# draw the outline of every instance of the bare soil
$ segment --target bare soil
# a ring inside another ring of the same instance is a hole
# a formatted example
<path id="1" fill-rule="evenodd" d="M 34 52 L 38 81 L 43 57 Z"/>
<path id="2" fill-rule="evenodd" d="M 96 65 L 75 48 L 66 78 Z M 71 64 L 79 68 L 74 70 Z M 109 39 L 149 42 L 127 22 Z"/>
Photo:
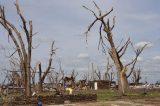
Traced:
<path id="1" fill-rule="evenodd" d="M 146 98 L 113 98 L 113 100 L 104 101 L 90 102 L 73 103 L 71 103 L 69 101 L 65 104 L 57 105 L 52 104 L 50 105 L 43 105 L 46 106 L 160 106 L 160 97 L 152 97 L 154 98 L 148 97 L 144 97 Z"/>

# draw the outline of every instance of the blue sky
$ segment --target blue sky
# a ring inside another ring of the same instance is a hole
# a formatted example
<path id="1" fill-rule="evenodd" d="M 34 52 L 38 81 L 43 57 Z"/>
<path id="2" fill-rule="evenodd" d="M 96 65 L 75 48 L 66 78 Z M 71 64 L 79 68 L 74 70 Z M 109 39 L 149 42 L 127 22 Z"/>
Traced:
<path id="1" fill-rule="evenodd" d="M 92 62 L 96 65 L 101 67 L 105 65 L 106 58 L 100 49 L 99 51 L 97 47 L 98 44 L 97 27 L 95 27 L 91 30 L 90 35 L 88 38 L 88 44 L 86 44 L 84 32 L 85 32 L 88 26 L 94 19 L 91 13 L 90 13 L 81 6 L 84 5 L 95 10 L 92 0 L 42 0 L 19 0 L 20 5 L 23 13 L 27 20 L 31 19 L 33 22 L 34 32 L 38 32 L 33 41 L 35 46 L 39 44 L 41 45 L 38 48 L 33 50 L 33 59 L 32 64 L 35 65 L 37 61 L 41 61 L 44 68 L 47 64 L 48 55 L 51 42 L 54 40 L 57 48 L 59 48 L 56 53 L 55 60 L 53 64 L 56 67 L 58 67 L 57 61 L 60 59 L 62 62 L 62 66 L 67 75 L 74 68 L 79 72 L 79 76 L 81 76 L 85 73 L 87 73 L 88 68 L 88 64 Z M 160 50 L 159 46 L 160 36 L 160 6 L 159 8 L 160 2 L 159 0 L 94 0 L 104 11 L 109 11 L 110 7 L 114 7 L 114 11 L 110 17 L 116 16 L 116 25 L 113 31 L 115 42 L 119 42 L 122 38 L 126 38 L 130 36 L 133 43 L 141 45 L 145 42 L 150 42 L 150 47 L 146 48 L 146 49 L 141 56 L 137 66 L 141 66 L 143 75 L 143 80 L 146 79 L 151 82 L 154 82 L 154 80 L 159 80 L 160 70 Z M 0 55 L 1 61 L 0 59 L 1 68 L 5 67 L 8 60 L 5 56 L 4 52 L 3 47 L 7 48 L 11 53 L 11 46 L 7 42 L 7 38 L 6 33 L 0 25 Z M 14 0 L 0 0 L 0 4 L 4 5 L 6 10 L 7 19 L 11 20 L 18 27 L 20 26 L 17 15 L 15 11 Z M 132 57 L 134 55 L 130 49 L 123 58 L 124 62 L 128 62 Z M 3 74 L 3 72 L 0 73 Z"/>

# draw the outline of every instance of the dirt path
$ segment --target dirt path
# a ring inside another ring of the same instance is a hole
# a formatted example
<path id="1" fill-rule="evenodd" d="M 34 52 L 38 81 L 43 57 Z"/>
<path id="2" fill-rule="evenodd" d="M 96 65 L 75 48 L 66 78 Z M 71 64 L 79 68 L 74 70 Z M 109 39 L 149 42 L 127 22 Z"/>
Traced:
<path id="1" fill-rule="evenodd" d="M 98 102 L 86 103 L 75 103 L 71 104 L 57 105 L 44 105 L 47 106 L 160 106 L 160 104 L 154 105 L 156 104 L 149 104 L 141 103 L 137 103 L 129 101 L 103 101 L 105 102 L 100 101 L 102 102 Z"/>

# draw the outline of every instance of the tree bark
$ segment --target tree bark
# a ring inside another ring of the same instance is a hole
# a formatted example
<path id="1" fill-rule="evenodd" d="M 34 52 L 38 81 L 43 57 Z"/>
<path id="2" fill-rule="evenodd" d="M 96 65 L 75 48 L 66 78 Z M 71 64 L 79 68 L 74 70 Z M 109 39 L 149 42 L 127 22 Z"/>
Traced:
<path id="1" fill-rule="evenodd" d="M 120 71 L 118 71 L 118 87 L 119 95 L 124 96 L 128 90 L 129 86 L 128 81 L 126 76 L 126 72 L 124 72 L 124 69 Z"/>
<path id="2" fill-rule="evenodd" d="M 106 21 L 106 17 L 113 11 L 113 7 L 109 12 L 102 12 L 102 11 L 99 7 L 95 2 L 93 2 L 95 6 L 98 11 L 98 14 L 91 9 L 90 9 L 85 6 L 82 6 L 89 11 L 94 15 L 95 19 L 89 26 L 86 32 L 86 43 L 87 41 L 87 37 L 88 33 L 94 25 L 95 23 L 99 22 L 101 23 L 99 29 L 99 43 L 98 48 L 100 44 L 101 44 L 103 52 L 106 54 L 106 49 L 108 49 L 108 52 L 113 61 L 117 71 L 118 82 L 118 86 L 119 94 L 121 95 L 125 95 L 129 87 L 129 86 L 126 74 L 127 68 L 129 65 L 133 65 L 131 69 L 133 69 L 137 61 L 138 56 L 142 53 L 143 50 L 146 45 L 139 49 L 136 49 L 135 52 L 136 56 L 131 62 L 126 65 L 122 63 L 121 58 L 126 52 L 127 49 L 129 44 L 133 45 L 132 44 L 129 37 L 122 46 L 121 43 L 123 42 L 123 38 L 119 45 L 116 46 L 114 41 L 113 38 L 112 31 L 115 25 L 115 17 L 113 17 L 113 22 L 111 26 L 110 21 L 108 17 Z M 104 41 L 108 41 L 110 47 L 107 47 L 108 44 Z M 129 77 L 132 72 L 131 70 L 129 75 Z M 120 44 L 121 46 L 121 47 L 119 46 Z M 103 34 L 104 33 L 106 34 Z"/>
<path id="3" fill-rule="evenodd" d="M 47 67 L 46 70 L 45 69 L 43 76 L 42 73 L 41 63 L 39 63 L 39 92 L 42 92 L 43 90 L 43 83 L 50 70 L 50 69 L 54 69 L 50 66 L 52 66 L 52 62 L 53 58 L 52 60 L 54 53 L 55 55 L 55 50 L 57 49 L 54 49 L 53 45 L 54 47 L 54 42 L 53 40 L 51 47 L 51 51 L 49 57 L 49 62 Z"/>
<path id="4" fill-rule="evenodd" d="M 7 30 L 9 38 L 10 36 L 16 48 L 16 50 L 18 53 L 18 54 L 20 61 L 20 67 L 22 76 L 21 77 L 24 84 L 23 85 L 25 88 L 25 95 L 29 97 L 30 96 L 31 96 L 31 65 L 32 46 L 32 21 L 29 21 L 29 26 L 27 24 L 25 19 L 21 13 L 18 2 L 18 0 L 16 0 L 16 1 L 15 5 L 17 10 L 17 14 L 18 14 L 22 23 L 23 28 L 22 26 L 23 31 L 22 33 L 26 36 L 26 39 L 23 39 L 23 37 L 21 33 L 22 32 L 18 30 L 18 28 L 17 28 L 10 22 L 6 19 L 5 15 L 4 6 L 3 9 L 0 5 L 0 24 Z M 28 42 L 27 43 L 27 44 L 24 43 Z M 14 53 L 16 53 L 15 51 Z M 29 31 L 28 29 L 29 28 Z"/>

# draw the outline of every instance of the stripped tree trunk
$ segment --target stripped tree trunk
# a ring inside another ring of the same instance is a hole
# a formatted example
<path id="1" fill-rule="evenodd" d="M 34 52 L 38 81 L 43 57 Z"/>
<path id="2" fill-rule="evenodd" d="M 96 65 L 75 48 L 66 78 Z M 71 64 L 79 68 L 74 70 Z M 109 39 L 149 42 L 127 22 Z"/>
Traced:
<path id="1" fill-rule="evenodd" d="M 119 92 L 120 90 L 119 94 L 121 95 L 125 95 L 125 94 L 128 90 L 129 86 L 128 81 L 126 75 L 126 71 L 128 71 L 124 68 L 119 74 L 118 76 L 119 78 L 118 77 L 119 81 L 119 85 L 118 83 L 119 87 Z"/>
<path id="2" fill-rule="evenodd" d="M 106 54 L 106 49 L 108 49 L 108 52 L 110 56 L 113 61 L 117 71 L 118 81 L 118 88 L 120 95 L 125 95 L 128 89 L 128 82 L 127 78 L 130 76 L 133 71 L 135 65 L 137 61 L 138 56 L 140 55 L 147 44 L 145 45 L 141 48 L 139 48 L 134 51 L 136 55 L 134 59 L 130 62 L 127 64 L 123 64 L 121 60 L 121 57 L 125 54 L 126 50 L 127 49 L 129 44 L 131 43 L 130 38 L 127 39 L 127 41 L 125 41 L 123 45 L 121 43 L 123 42 L 123 38 L 120 43 L 120 44 L 116 46 L 114 40 L 113 42 L 113 37 L 112 30 L 114 29 L 115 23 L 115 16 L 113 19 L 113 23 L 114 24 L 110 25 L 110 21 L 108 17 L 108 15 L 113 11 L 113 7 L 109 12 L 102 12 L 102 11 L 99 7 L 95 2 L 93 2 L 95 6 L 98 11 L 98 14 L 91 9 L 90 9 L 85 6 L 82 6 L 89 11 L 94 15 L 95 19 L 89 26 L 86 32 L 86 43 L 87 41 L 88 32 L 91 30 L 95 23 L 100 22 L 99 33 L 99 41 L 98 48 L 101 44 L 103 52 Z M 127 67 L 130 65 L 132 65 L 131 71 L 130 72 L 128 76 L 126 76 Z M 110 47 L 108 47 L 107 48 L 108 42 Z M 107 21 L 106 19 L 107 16 Z M 122 45 L 121 47 L 119 46 Z"/>
<path id="3" fill-rule="evenodd" d="M 44 72 L 43 73 L 45 74 L 42 75 L 42 72 L 41 63 L 39 63 L 39 92 L 42 92 L 43 90 L 43 84 L 46 77 L 51 69 L 55 69 L 50 66 L 52 66 L 52 62 L 53 58 L 52 60 L 54 53 L 55 55 L 56 47 L 54 50 L 54 41 L 53 41 L 51 46 L 49 58 L 48 63 L 48 65 Z"/>
<path id="4" fill-rule="evenodd" d="M 24 17 L 22 13 L 21 12 L 18 2 L 18 0 L 16 0 L 15 6 L 16 6 L 17 13 L 20 18 L 20 20 L 22 23 L 22 31 L 18 30 L 18 28 L 16 26 L 6 19 L 4 8 L 3 6 L 0 6 L 0 23 L 3 27 L 8 33 L 8 38 L 11 38 L 13 42 L 16 49 L 12 54 L 10 57 L 14 55 L 16 53 L 18 53 L 19 59 L 20 61 L 21 77 L 23 84 L 23 85 L 25 88 L 25 95 L 27 96 L 31 96 L 31 65 L 32 51 L 33 45 L 32 47 L 33 28 L 31 19 L 27 24 L 27 22 Z M 51 68 L 52 59 L 52 55 L 56 52 L 55 51 L 53 48 L 54 42 L 53 42 L 51 47 L 51 51 L 50 55 L 49 62 L 48 66 L 43 75 L 41 78 L 40 83 L 41 84 L 43 83 L 46 76 Z M 40 68 L 42 67 L 40 66 L 39 66 Z"/>
<path id="5" fill-rule="evenodd" d="M 28 25 L 24 17 L 21 12 L 19 7 L 18 0 L 16 0 L 16 1 L 15 5 L 17 10 L 17 14 L 18 14 L 22 23 L 22 30 L 24 32 L 19 31 L 11 22 L 6 19 L 4 8 L 3 6 L 0 6 L 0 23 L 8 33 L 8 37 L 11 38 L 16 48 L 15 52 L 10 56 L 10 57 L 16 53 L 17 51 L 18 53 L 18 54 L 20 62 L 20 67 L 22 75 L 22 79 L 24 83 L 23 85 L 25 88 L 25 92 L 26 96 L 31 96 L 31 71 L 30 73 L 31 66 L 31 62 L 32 46 L 32 35 L 33 37 L 32 30 L 33 30 L 32 25 L 32 21 L 30 20 Z M 27 38 L 25 39 L 24 40 L 22 33 Z M 25 42 L 27 42 L 26 46 L 25 43 Z"/>

